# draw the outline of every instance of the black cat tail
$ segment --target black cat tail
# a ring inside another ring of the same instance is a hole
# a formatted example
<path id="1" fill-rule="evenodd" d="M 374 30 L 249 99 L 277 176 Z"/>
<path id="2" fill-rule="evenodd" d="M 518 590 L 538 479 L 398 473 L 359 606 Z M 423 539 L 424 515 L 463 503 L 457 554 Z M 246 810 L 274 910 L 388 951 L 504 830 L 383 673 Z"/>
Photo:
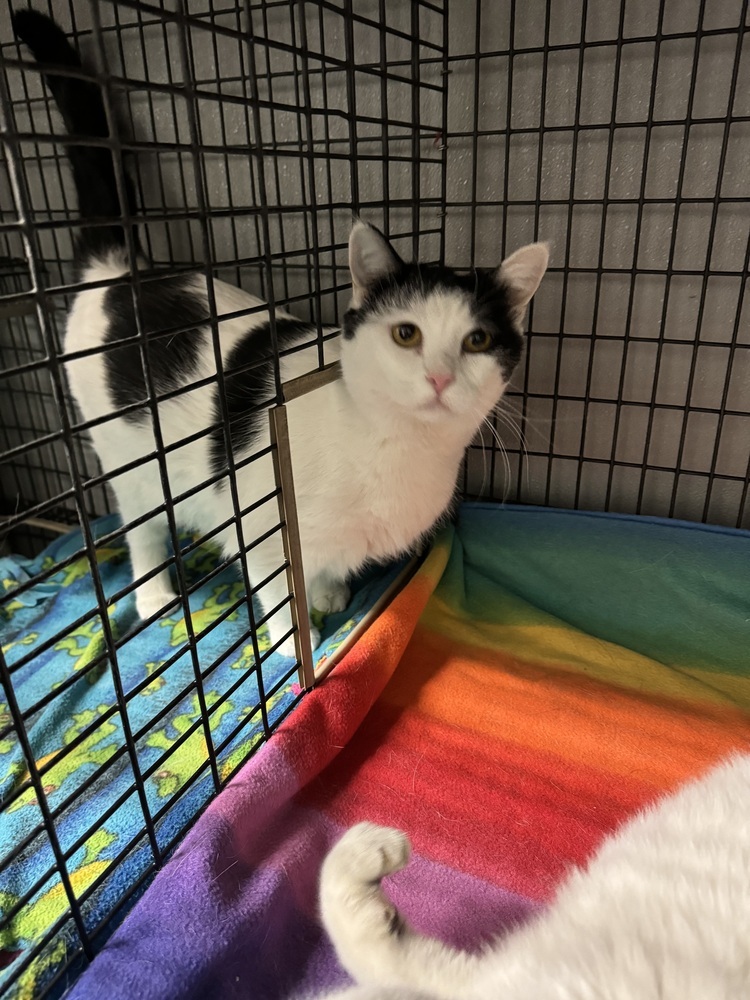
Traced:
<path id="1" fill-rule="evenodd" d="M 41 69 L 43 77 L 61 113 L 66 129 L 71 136 L 78 138 L 108 138 L 110 134 L 100 88 L 93 82 L 55 73 L 56 68 L 83 70 L 79 54 L 70 44 L 61 28 L 47 16 L 33 9 L 27 8 L 13 11 L 12 22 L 15 35 L 28 46 Z M 71 164 L 82 222 L 78 245 L 80 264 L 87 264 L 92 258 L 104 259 L 116 253 L 124 258 L 126 243 L 125 231 L 122 225 L 85 225 L 88 221 L 121 219 L 123 214 L 116 184 L 113 156 L 109 149 L 99 146 L 86 145 L 85 141 L 65 147 Z M 125 175 L 125 195 L 130 216 L 135 213 L 135 196 L 131 179 Z M 137 231 L 132 226 L 134 245 L 138 248 Z"/>

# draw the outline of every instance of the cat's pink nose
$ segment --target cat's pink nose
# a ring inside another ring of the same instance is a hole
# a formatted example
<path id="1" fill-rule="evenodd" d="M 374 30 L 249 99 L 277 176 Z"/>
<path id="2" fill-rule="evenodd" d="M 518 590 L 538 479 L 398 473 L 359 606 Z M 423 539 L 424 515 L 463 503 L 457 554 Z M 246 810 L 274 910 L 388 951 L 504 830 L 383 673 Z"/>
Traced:
<path id="1" fill-rule="evenodd" d="M 454 376 L 449 374 L 429 374 L 425 376 L 435 390 L 438 397 L 442 395 L 443 391 L 454 381 Z"/>

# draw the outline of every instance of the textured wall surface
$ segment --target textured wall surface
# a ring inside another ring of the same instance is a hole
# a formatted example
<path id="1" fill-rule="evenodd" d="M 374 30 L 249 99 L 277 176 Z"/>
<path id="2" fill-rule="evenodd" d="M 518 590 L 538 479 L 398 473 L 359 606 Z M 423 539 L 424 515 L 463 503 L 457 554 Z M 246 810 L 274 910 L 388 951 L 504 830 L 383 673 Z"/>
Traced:
<path id="1" fill-rule="evenodd" d="M 526 369 L 515 378 L 514 413 L 525 413 L 528 459 L 521 461 L 519 440 L 507 426 L 499 428 L 510 449 L 511 484 L 501 461 L 494 461 L 490 492 L 533 502 L 643 512 L 750 525 L 746 488 L 750 451 L 750 306 L 744 293 L 750 245 L 750 41 L 740 21 L 748 9 L 742 2 L 570 2 L 551 3 L 549 20 L 540 4 L 491 4 L 465 5 L 465 16 L 451 17 L 451 55 L 466 55 L 451 63 L 447 244 L 454 261 L 491 265 L 503 250 L 539 236 L 552 243 L 551 269 L 534 303 Z M 470 482 L 477 485 L 491 476 L 478 452 L 471 457 Z"/>
<path id="2" fill-rule="evenodd" d="M 519 244 L 541 237 L 552 244 L 551 269 L 533 305 L 527 356 L 494 428 L 509 452 L 505 459 L 488 429 L 466 460 L 467 492 L 528 502 L 659 514 L 750 526 L 747 480 L 750 455 L 750 304 L 744 294 L 750 244 L 750 49 L 742 0 L 614 0 L 513 3 L 508 0 L 454 0 L 445 8 L 377 0 L 298 5 L 252 3 L 238 5 L 190 1 L 183 5 L 189 21 L 164 20 L 131 4 L 100 3 L 101 31 L 113 99 L 123 115 L 121 138 L 149 224 L 140 228 L 156 262 L 202 262 L 204 237 L 222 277 L 269 294 L 303 316 L 335 324 L 347 299 L 345 245 L 353 207 L 394 236 L 399 252 L 460 267 L 492 266 Z M 49 308 L 61 320 L 71 279 L 73 194 L 57 137 L 62 129 L 36 74 L 6 69 L 15 131 L 49 136 L 17 144 L 39 234 Z M 40 438 L 58 425 L 45 367 L 7 379 L 0 398 L 3 450 Z M 3 475 L 3 511 L 61 493 L 68 473 L 60 442 L 25 451 Z M 0 333 L 4 369 L 44 357 L 34 318 L 16 297 Z M 20 235 L 11 228 L 0 234 L 0 299 L 29 286 Z M 95 63 L 98 51 L 87 2 L 53 3 L 55 15 Z M 17 219 L 5 165 L 0 163 L 0 207 L 4 224 Z M 0 11 L 2 53 L 15 59 L 7 8 Z M 96 470 L 83 439 L 74 445 L 86 469 Z M 102 488 L 90 492 L 91 511 L 107 506 Z"/>

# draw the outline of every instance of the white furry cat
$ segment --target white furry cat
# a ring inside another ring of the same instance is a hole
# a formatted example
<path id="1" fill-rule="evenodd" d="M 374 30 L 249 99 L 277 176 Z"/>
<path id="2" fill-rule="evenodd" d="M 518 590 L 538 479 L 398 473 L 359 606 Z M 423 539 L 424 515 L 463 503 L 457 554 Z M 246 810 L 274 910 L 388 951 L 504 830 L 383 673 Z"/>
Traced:
<path id="1" fill-rule="evenodd" d="M 364 823 L 350 829 L 326 857 L 321 876 L 321 906 L 324 923 L 344 967 L 360 985 L 331 995 L 326 1000 L 746 1000 L 750 997 L 750 756 L 736 756 L 629 821 L 620 831 L 608 838 L 585 870 L 575 870 L 564 883 L 550 909 L 479 954 L 462 953 L 409 928 L 382 891 L 379 880 L 407 865 L 410 843 L 401 832 Z"/>
<path id="2" fill-rule="evenodd" d="M 379 231 L 358 221 L 351 233 L 348 252 L 354 293 L 341 338 L 330 344 L 327 360 L 341 359 L 343 379 L 290 404 L 288 411 L 300 531 L 309 603 L 323 613 L 343 609 L 348 601 L 347 578 L 370 560 L 387 560 L 413 548 L 450 506 L 464 450 L 502 395 L 521 354 L 523 317 L 547 267 L 548 251 L 542 243 L 516 250 L 495 272 L 461 276 L 446 268 L 404 264 Z M 156 445 L 141 359 L 123 226 L 111 155 L 102 146 L 70 145 L 68 149 L 84 223 L 79 244 L 80 270 L 85 282 L 109 281 L 109 285 L 79 292 L 68 319 L 65 352 L 100 350 L 66 364 L 71 389 L 86 421 L 107 418 L 90 429 L 91 437 L 126 524 L 159 510 L 127 532 L 135 580 L 143 578 L 136 591 L 137 610 L 143 619 L 163 613 L 176 599 L 166 562 L 167 525 L 158 462 L 153 458 L 121 474 L 116 471 L 153 453 Z M 227 452 L 218 395 L 207 283 L 203 275 L 155 277 L 144 270 L 138 295 L 141 325 L 149 337 L 149 365 L 156 395 L 171 394 L 157 405 L 177 523 L 215 537 L 229 559 L 240 550 L 227 476 Z M 274 397 L 272 333 L 267 310 L 247 314 L 264 303 L 234 286 L 212 281 L 216 315 L 243 314 L 220 321 L 218 331 L 231 424 L 230 429 L 245 545 L 260 539 L 246 554 L 248 573 L 269 621 L 272 643 L 292 652 L 291 619 L 280 530 L 266 408 Z M 40 63 L 70 133 L 80 137 L 109 135 L 100 92 L 94 84 L 53 73 L 48 67 L 61 64 L 81 70 L 80 59 L 56 24 L 37 12 L 17 11 L 14 26 Z M 279 349 L 287 350 L 314 339 L 315 328 L 277 311 L 276 330 Z M 316 345 L 281 358 L 281 379 L 286 381 L 318 367 Z M 207 380 L 200 388 L 180 391 L 200 380 Z"/>

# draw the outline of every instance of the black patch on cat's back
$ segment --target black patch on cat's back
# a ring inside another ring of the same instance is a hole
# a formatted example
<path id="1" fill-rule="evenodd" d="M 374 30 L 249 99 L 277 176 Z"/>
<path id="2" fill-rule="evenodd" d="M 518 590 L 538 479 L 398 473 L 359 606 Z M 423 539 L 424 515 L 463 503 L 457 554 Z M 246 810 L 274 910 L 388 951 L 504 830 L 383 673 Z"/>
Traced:
<path id="1" fill-rule="evenodd" d="M 154 392 L 159 395 L 189 384 L 197 369 L 200 352 L 207 338 L 206 325 L 209 320 L 206 303 L 192 286 L 193 277 L 181 275 L 150 281 L 141 281 L 137 290 L 140 320 L 148 342 L 148 363 Z M 103 355 L 108 387 L 117 409 L 147 401 L 148 395 L 139 342 L 110 348 Z M 104 340 L 108 346 L 138 334 L 131 281 L 126 280 L 107 289 L 104 297 L 103 308 L 108 320 L 108 327 Z M 124 414 L 124 420 L 138 424 L 149 418 L 147 410 L 140 409 Z M 171 337 L 167 331 L 175 331 Z"/>
<path id="2" fill-rule="evenodd" d="M 266 321 L 249 330 L 233 348 L 224 362 L 224 383 L 229 422 L 229 431 L 232 453 L 236 457 L 251 446 L 263 422 L 268 419 L 264 409 L 275 397 L 273 373 L 273 345 L 270 322 Z M 221 403 L 217 387 L 215 391 L 211 422 L 218 425 L 211 432 L 209 441 L 211 470 L 215 473 L 223 472 L 228 467 Z M 278 351 L 289 349 L 302 335 L 314 336 L 315 326 L 294 319 L 279 317 L 275 321 Z"/>

